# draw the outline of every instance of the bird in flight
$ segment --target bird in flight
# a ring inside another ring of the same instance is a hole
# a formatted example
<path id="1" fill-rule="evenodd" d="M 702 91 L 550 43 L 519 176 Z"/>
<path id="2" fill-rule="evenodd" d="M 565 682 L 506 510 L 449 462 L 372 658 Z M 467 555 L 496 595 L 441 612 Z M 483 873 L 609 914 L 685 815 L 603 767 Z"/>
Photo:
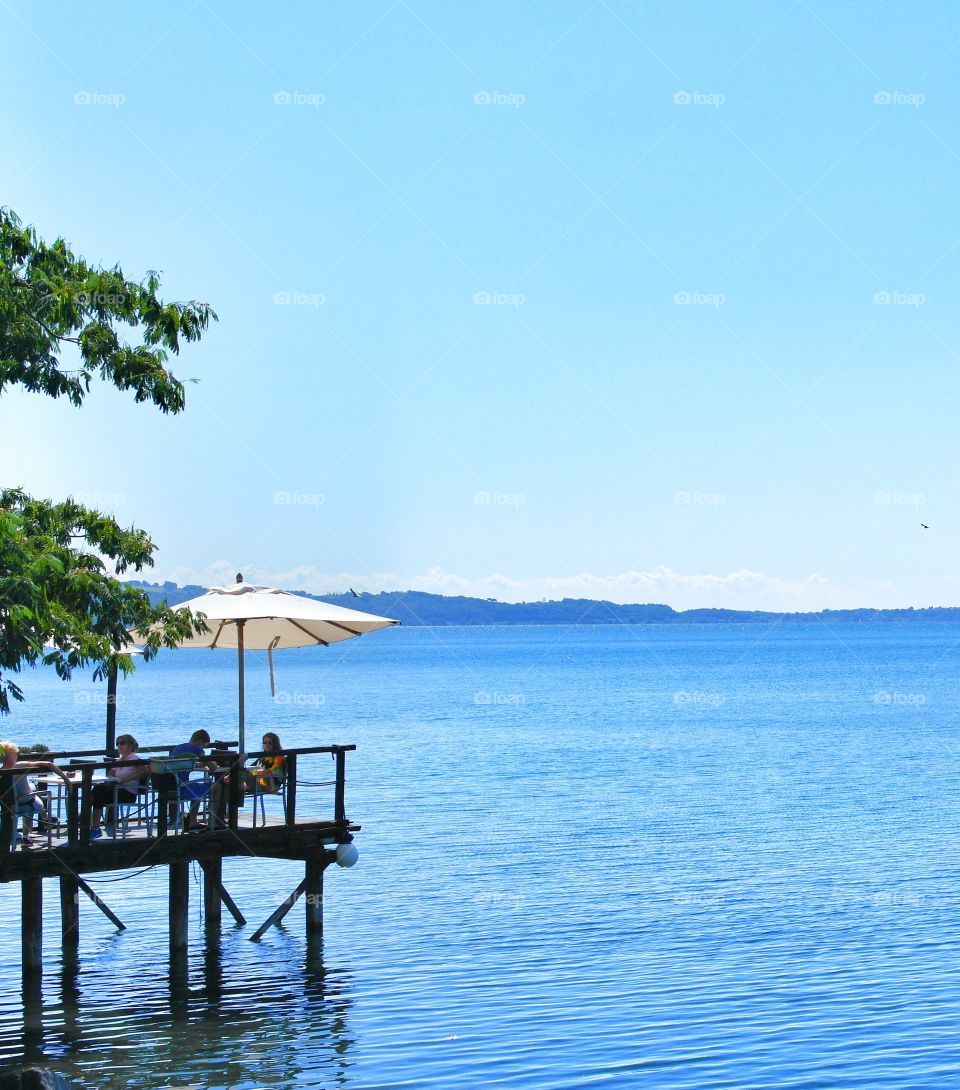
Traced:
<path id="1" fill-rule="evenodd" d="M 928 529 L 929 527 L 928 525 L 921 522 L 921 527 L 925 529 Z"/>
<path id="2" fill-rule="evenodd" d="M 360 597 L 360 593 L 359 595 L 351 586 L 349 589 L 353 597 L 358 598 Z"/>

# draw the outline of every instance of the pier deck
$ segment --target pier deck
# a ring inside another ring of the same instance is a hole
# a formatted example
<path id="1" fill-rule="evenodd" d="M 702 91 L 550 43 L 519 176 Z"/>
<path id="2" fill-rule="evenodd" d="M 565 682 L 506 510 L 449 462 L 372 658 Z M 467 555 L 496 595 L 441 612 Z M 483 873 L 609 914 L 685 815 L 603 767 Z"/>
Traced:
<path id="1" fill-rule="evenodd" d="M 87 762 L 74 770 L 74 779 L 64 789 L 60 826 L 51 832 L 34 832 L 30 843 L 15 844 L 14 829 L 18 822 L 13 777 L 22 773 L 0 768 L 0 884 L 21 883 L 22 968 L 25 977 L 40 972 L 42 947 L 43 879 L 59 879 L 63 949 L 67 956 L 78 947 L 80 893 L 85 894 L 119 929 L 125 926 L 83 880 L 83 875 L 164 866 L 169 872 L 170 957 L 184 956 L 187 945 L 190 862 L 202 868 L 205 928 L 219 930 L 222 904 L 226 906 L 239 924 L 247 923 L 222 883 L 222 861 L 233 857 L 285 860 L 304 863 L 304 879 L 251 938 L 259 939 L 269 926 L 278 923 L 304 893 L 308 938 L 322 934 L 323 871 L 333 862 L 353 863 L 338 854 L 338 847 L 349 845 L 361 827 L 347 820 L 345 809 L 345 755 L 354 745 L 285 749 L 287 778 L 281 793 L 264 796 L 265 808 L 254 793 L 241 800 L 242 758 L 235 753 L 218 753 L 223 790 L 218 793 L 220 813 L 209 812 L 204 827 L 186 832 L 182 816 L 183 801 L 177 787 L 154 791 L 146 784 L 149 817 L 119 832 L 91 839 L 92 794 L 96 776 L 109 767 L 108 761 Z M 334 761 L 333 778 L 314 781 L 299 780 L 304 758 L 321 755 Z M 319 817 L 325 794 L 331 817 Z M 79 756 L 59 753 L 43 757 L 57 760 Z M 298 786 L 301 802 L 298 816 Z"/>

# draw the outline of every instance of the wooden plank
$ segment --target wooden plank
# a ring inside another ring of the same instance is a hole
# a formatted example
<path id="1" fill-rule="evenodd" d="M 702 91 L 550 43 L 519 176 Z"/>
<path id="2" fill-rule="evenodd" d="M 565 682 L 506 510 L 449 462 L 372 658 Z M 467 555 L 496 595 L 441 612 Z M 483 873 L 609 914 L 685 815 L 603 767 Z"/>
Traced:
<path id="1" fill-rule="evenodd" d="M 0 854 L 0 883 L 20 880 L 31 877 L 59 877 L 66 873 L 86 874 L 166 865 L 182 860 L 240 857 L 256 857 L 305 860 L 322 852 L 342 839 L 341 830 L 330 821 L 305 823 L 290 828 L 279 820 L 276 824 L 235 830 L 211 831 L 149 839 L 131 836 L 125 840 L 112 841 L 105 838 L 88 845 L 64 846 L 61 840 L 53 850 L 42 848 Z M 348 831 L 359 832 L 360 825 L 349 824 Z"/>

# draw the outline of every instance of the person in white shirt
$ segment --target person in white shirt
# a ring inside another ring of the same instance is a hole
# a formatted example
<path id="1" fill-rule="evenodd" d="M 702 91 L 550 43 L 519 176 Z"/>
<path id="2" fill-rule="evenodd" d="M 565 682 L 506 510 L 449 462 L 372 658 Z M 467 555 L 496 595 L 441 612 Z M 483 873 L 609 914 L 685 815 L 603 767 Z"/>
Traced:
<path id="1" fill-rule="evenodd" d="M 93 786 L 91 797 L 92 806 L 90 840 L 103 836 L 100 828 L 104 806 L 114 806 L 116 789 L 120 792 L 116 797 L 120 802 L 124 801 L 124 793 L 128 793 L 130 802 L 135 801 L 142 780 L 147 773 L 148 767 L 147 762 L 142 762 L 137 752 L 138 744 L 133 735 L 123 734 L 116 741 L 122 763 L 111 769 L 106 781 Z M 141 762 L 137 764 L 126 764 L 132 762 Z"/>

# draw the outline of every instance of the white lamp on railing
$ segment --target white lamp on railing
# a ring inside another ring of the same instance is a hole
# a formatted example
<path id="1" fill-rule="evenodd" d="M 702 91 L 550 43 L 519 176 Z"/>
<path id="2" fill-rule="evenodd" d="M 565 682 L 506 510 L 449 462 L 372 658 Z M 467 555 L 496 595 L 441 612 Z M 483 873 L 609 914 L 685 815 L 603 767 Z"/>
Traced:
<path id="1" fill-rule="evenodd" d="M 359 856 L 359 852 L 354 843 L 350 841 L 338 845 L 336 849 L 336 865 L 346 868 L 354 866 L 358 860 Z"/>

